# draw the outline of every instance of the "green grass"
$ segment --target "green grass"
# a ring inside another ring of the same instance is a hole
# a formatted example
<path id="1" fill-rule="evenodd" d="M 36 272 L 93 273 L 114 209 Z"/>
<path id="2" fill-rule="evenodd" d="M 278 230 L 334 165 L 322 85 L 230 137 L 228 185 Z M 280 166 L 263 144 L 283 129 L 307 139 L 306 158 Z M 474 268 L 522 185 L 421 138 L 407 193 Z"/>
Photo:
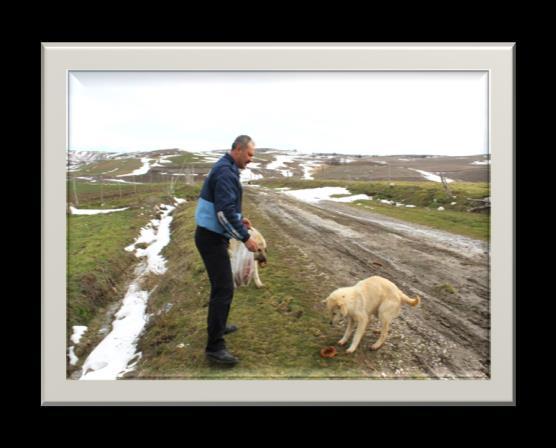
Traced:
<path id="1" fill-rule="evenodd" d="M 128 174 L 139 168 L 143 165 L 140 159 L 130 158 L 128 159 L 123 159 L 99 161 L 94 162 L 83 167 L 78 171 L 71 173 L 75 176 L 100 175 L 105 173 L 108 176 L 114 177 L 123 174 Z M 108 171 L 113 171 L 109 173 L 107 173 Z"/>
<path id="2" fill-rule="evenodd" d="M 488 241 L 490 233 L 490 218 L 488 214 L 472 213 L 468 212 L 430 209 L 421 207 L 412 208 L 398 207 L 390 205 L 378 203 L 375 201 L 365 201 L 361 200 L 348 204 L 354 207 L 370 209 L 368 210 L 398 219 L 422 225 L 460 235 L 483 240 Z M 361 203 L 361 207 L 356 205 Z"/>
<path id="3" fill-rule="evenodd" d="M 105 192 L 117 190 L 117 186 L 105 186 L 103 205 L 100 201 L 100 184 L 76 184 L 81 189 L 79 209 L 96 208 L 107 209 L 129 207 L 128 210 L 107 214 L 89 215 L 67 215 L 67 337 L 71 336 L 71 326 L 76 325 L 89 325 L 112 304 L 123 298 L 134 266 L 139 262 L 134 255 L 123 249 L 129 245 L 139 236 L 141 227 L 145 226 L 155 215 L 154 206 L 161 203 L 169 203 L 173 200 L 166 184 L 150 184 L 148 188 L 135 194 L 132 186 L 126 185 L 122 197 L 118 194 L 111 196 Z M 199 185 L 191 186 L 182 185 L 177 188 L 174 195 L 189 200 L 196 199 L 198 195 Z"/>
<path id="4" fill-rule="evenodd" d="M 178 156 L 168 158 L 167 160 L 173 163 L 165 163 L 163 164 L 165 168 L 181 168 L 186 167 L 191 165 L 196 166 L 212 166 L 213 163 L 204 162 L 204 158 L 201 157 L 188 152 L 183 153 Z"/>
<path id="5" fill-rule="evenodd" d="M 334 359 L 322 359 L 319 354 L 322 347 L 334 344 L 342 335 L 343 329 L 330 326 L 321 302 L 335 287 L 297 249 L 279 244 L 283 237 L 264 216 L 259 215 L 246 204 L 245 211 L 264 235 L 269 246 L 268 267 L 259 271 L 265 287 L 259 290 L 253 284 L 235 290 L 229 321 L 238 325 L 239 331 L 226 337 L 228 348 L 242 360 L 233 370 L 211 366 L 204 358 L 209 290 L 208 277 L 193 241 L 195 201 L 181 206 L 172 223 L 172 244 L 165 249 L 168 271 L 159 281 L 158 286 L 149 299 L 149 313 L 153 314 L 137 347 L 144 354 L 138 368 L 126 377 L 135 378 L 273 379 L 312 378 L 369 378 L 373 369 L 368 363 L 368 351 L 364 349 L 347 356 L 342 348 Z M 173 304 L 167 312 L 168 304 Z"/>
<path id="6" fill-rule="evenodd" d="M 446 284 L 442 284 L 436 285 L 434 289 L 436 293 L 439 297 L 444 297 L 448 295 L 452 295 L 457 293 L 457 291 L 454 287 L 454 286 L 448 283 L 444 283 Z"/>
<path id="7" fill-rule="evenodd" d="M 67 201 L 78 208 L 119 208 L 127 206 L 133 206 L 154 205 L 158 201 L 161 194 L 170 197 L 169 183 L 165 182 L 157 183 L 129 184 L 95 183 L 67 181 Z M 201 184 L 188 185 L 181 183 L 174 186 L 176 196 L 194 200 L 198 197 Z M 79 204 L 75 204 L 75 200 L 74 189 L 77 193 L 77 197 Z"/>
<path id="8" fill-rule="evenodd" d="M 466 210 L 476 205 L 471 199 L 480 199 L 489 195 L 489 188 L 487 183 L 468 183 L 460 182 L 450 184 L 450 189 L 455 198 L 449 197 L 445 192 L 441 184 L 427 181 L 417 182 L 372 182 L 329 180 L 295 180 L 263 180 L 256 182 L 268 187 L 277 188 L 288 187 L 292 189 L 309 188 L 315 188 L 327 186 L 345 187 L 353 194 L 366 194 L 374 200 L 360 200 L 348 204 L 354 207 L 363 208 L 395 218 L 470 237 L 485 240 L 489 240 L 490 230 L 490 217 L 488 213 L 473 213 Z M 391 200 L 408 205 L 415 205 L 415 208 L 398 207 L 380 203 L 381 199 Z M 444 211 L 437 210 L 440 206 L 445 207 Z M 344 195 L 333 195 L 338 198 Z M 456 202 L 455 206 L 450 204 Z"/>
<path id="9" fill-rule="evenodd" d="M 129 266 L 137 260 L 133 255 L 122 249 L 128 245 L 138 236 L 140 229 L 146 222 L 149 215 L 141 216 L 143 210 L 136 208 L 123 211 L 100 215 L 68 215 L 68 235 L 67 294 L 68 330 L 73 325 L 88 325 L 98 309 L 105 306 L 115 299 L 116 288 Z"/>

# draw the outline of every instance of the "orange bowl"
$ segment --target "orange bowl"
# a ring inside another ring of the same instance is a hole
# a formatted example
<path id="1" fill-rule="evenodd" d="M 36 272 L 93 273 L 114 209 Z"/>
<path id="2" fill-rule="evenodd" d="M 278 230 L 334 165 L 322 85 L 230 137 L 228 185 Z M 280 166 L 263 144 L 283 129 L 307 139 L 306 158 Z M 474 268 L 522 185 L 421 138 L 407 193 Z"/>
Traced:
<path id="1" fill-rule="evenodd" d="M 336 347 L 330 346 L 326 347 L 325 347 L 320 350 L 320 356 L 323 358 L 331 358 L 335 356 L 336 356 L 337 352 L 335 348 Z"/>

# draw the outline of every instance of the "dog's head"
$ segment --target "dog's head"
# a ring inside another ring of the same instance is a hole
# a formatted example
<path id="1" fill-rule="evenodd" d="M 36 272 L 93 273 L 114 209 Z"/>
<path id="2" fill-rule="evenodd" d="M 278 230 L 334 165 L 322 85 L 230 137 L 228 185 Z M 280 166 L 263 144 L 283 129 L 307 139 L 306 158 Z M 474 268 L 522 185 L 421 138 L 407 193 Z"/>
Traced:
<path id="1" fill-rule="evenodd" d="M 331 317 L 330 324 L 336 325 L 342 322 L 347 315 L 347 306 L 345 300 L 346 295 L 344 289 L 340 288 L 331 293 L 323 302 L 326 306 L 327 311 Z"/>
<path id="2" fill-rule="evenodd" d="M 258 230 L 252 227 L 248 231 L 253 239 L 255 240 L 259 248 L 257 252 L 254 255 L 255 260 L 257 261 L 260 267 L 264 267 L 267 263 L 267 244 L 263 236 Z"/>

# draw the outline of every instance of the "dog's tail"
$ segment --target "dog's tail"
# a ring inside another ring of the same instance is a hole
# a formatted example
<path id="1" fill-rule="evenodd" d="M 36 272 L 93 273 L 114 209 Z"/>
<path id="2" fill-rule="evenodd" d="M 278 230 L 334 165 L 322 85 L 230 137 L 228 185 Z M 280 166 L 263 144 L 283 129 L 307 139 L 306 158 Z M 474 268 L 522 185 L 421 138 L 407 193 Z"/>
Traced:
<path id="1" fill-rule="evenodd" d="M 420 296 L 416 295 L 415 298 L 412 299 L 410 298 L 402 292 L 400 291 L 401 294 L 400 294 L 402 301 L 403 302 L 412 306 L 413 307 L 414 307 L 421 303 L 421 299 Z"/>

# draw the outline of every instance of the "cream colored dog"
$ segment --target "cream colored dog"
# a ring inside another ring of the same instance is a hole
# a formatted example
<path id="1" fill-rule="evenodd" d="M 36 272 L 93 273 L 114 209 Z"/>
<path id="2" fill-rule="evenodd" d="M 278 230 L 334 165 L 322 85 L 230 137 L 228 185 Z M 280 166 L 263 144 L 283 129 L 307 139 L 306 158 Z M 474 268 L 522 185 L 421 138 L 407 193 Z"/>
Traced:
<path id="1" fill-rule="evenodd" d="M 260 279 L 258 269 L 259 265 L 263 268 L 267 262 L 267 244 L 261 233 L 252 226 L 248 231 L 260 248 L 257 253 L 250 252 L 242 242 L 234 239 L 230 239 L 229 252 L 234 282 L 234 287 L 248 286 L 253 278 L 256 286 L 261 289 L 264 285 Z"/>
<path id="2" fill-rule="evenodd" d="M 355 333 L 351 345 L 345 352 L 352 353 L 356 350 L 372 316 L 377 316 L 382 325 L 379 339 L 371 346 L 371 350 L 377 350 L 383 345 L 388 334 L 391 321 L 400 314 L 401 304 L 404 303 L 414 306 L 420 303 L 419 295 L 412 299 L 405 295 L 394 283 L 380 276 L 373 276 L 358 282 L 355 286 L 339 288 L 332 293 L 322 302 L 326 303 L 327 310 L 332 314 L 332 325 L 342 320 L 347 320 L 347 327 L 344 335 L 337 343 L 342 346 L 346 344 L 356 326 Z"/>

